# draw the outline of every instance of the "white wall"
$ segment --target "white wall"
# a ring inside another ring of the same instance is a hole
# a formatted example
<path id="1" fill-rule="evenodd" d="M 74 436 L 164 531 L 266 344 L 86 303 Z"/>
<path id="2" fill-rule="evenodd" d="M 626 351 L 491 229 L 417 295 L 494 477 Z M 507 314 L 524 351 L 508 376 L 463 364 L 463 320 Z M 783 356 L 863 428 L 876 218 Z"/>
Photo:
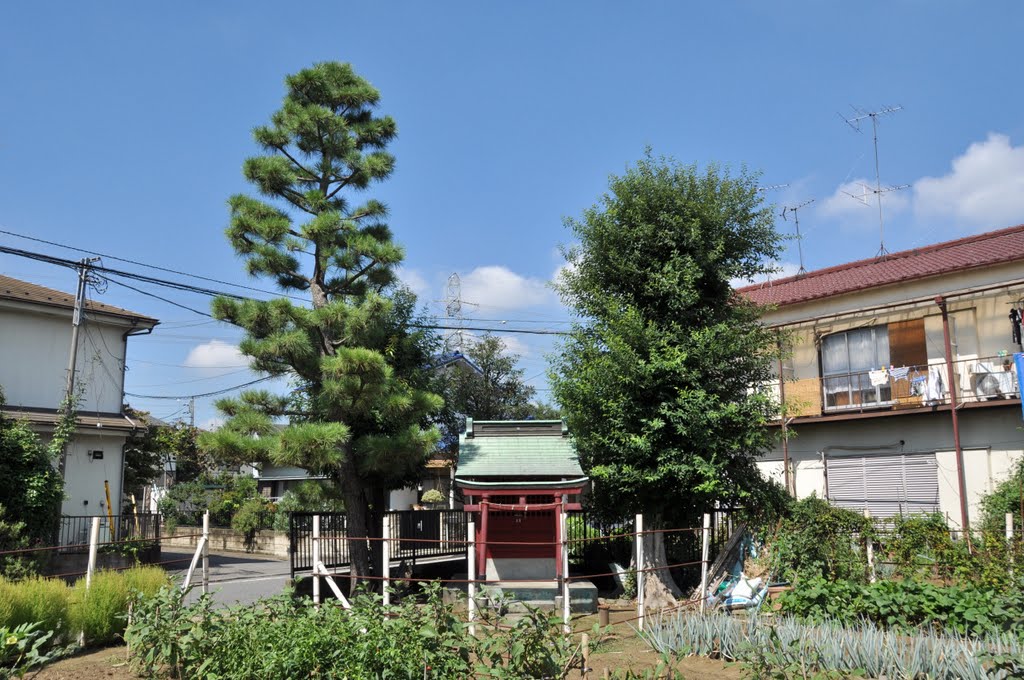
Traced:
<path id="1" fill-rule="evenodd" d="M 108 433 L 94 434 L 79 432 L 68 446 L 65 482 L 65 499 L 62 506 L 62 513 L 68 515 L 107 515 L 104 481 L 109 481 L 113 515 L 120 514 L 122 460 L 125 435 Z M 103 450 L 102 460 L 90 457 L 87 452 Z"/>
<path id="2" fill-rule="evenodd" d="M 952 526 L 960 526 L 959 490 L 953 447 L 951 418 L 948 411 L 825 422 L 793 423 L 789 448 L 797 496 L 803 498 L 813 493 L 824 497 L 825 477 L 820 452 L 830 447 L 872 447 L 889 452 L 935 452 L 939 470 L 940 511 L 948 514 Z M 979 499 L 999 482 L 1006 478 L 1014 463 L 1024 455 L 1024 437 L 1021 406 L 1017 404 L 1008 406 L 988 406 L 960 410 L 959 418 L 970 522 L 980 517 Z M 782 449 L 780 443 L 758 463 L 762 472 L 782 482 Z"/>
<path id="3" fill-rule="evenodd" d="M 0 384 L 3 388 L 7 404 L 14 406 L 54 409 L 59 407 L 66 386 L 66 372 L 71 342 L 71 328 L 70 311 L 67 317 L 10 308 L 0 308 L 0 349 L 2 356 L 0 363 Z M 81 412 L 120 413 L 122 405 L 122 387 L 125 346 L 123 337 L 126 327 L 87 322 L 81 327 L 76 370 L 77 384 L 85 390 L 79 408 Z"/>

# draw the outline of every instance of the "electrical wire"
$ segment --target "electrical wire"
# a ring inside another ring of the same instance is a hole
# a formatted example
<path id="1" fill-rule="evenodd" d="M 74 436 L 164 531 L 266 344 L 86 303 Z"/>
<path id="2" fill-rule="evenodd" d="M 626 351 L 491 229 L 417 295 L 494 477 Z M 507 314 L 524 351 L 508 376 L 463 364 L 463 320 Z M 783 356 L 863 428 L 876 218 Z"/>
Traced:
<path id="1" fill-rule="evenodd" d="M 144 399 L 165 400 L 169 400 L 201 398 L 220 395 L 280 377 L 276 375 L 271 375 L 260 378 L 244 383 L 219 390 L 199 394 L 183 395 L 145 395 L 125 392 L 126 396 Z"/>

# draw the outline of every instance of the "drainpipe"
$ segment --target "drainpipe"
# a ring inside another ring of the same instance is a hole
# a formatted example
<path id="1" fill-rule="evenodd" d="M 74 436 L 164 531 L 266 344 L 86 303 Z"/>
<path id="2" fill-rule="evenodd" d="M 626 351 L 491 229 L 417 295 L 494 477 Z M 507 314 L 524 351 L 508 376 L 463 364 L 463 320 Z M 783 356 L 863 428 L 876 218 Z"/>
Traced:
<path id="1" fill-rule="evenodd" d="M 792 495 L 790 480 L 790 466 L 788 446 L 788 435 L 784 380 L 781 339 L 778 343 L 779 354 L 778 357 L 778 368 L 780 399 L 780 414 L 783 452 L 784 474 L 784 483 L 787 494 Z"/>
<path id="2" fill-rule="evenodd" d="M 951 408 L 951 416 L 956 460 L 962 529 L 969 544 L 969 521 L 963 455 L 959 432 L 957 395 L 954 375 L 953 371 L 952 350 L 946 301 L 942 296 L 938 296 L 934 299 L 941 311 L 943 326 L 945 357 L 949 385 Z"/>

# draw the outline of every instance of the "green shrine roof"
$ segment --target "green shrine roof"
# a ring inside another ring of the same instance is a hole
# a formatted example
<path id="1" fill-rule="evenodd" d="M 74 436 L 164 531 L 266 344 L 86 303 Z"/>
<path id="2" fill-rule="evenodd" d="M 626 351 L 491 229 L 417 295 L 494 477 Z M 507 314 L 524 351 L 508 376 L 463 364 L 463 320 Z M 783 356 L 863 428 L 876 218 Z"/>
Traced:
<path id="1" fill-rule="evenodd" d="M 471 478 L 499 478 L 503 477 L 544 479 L 557 478 L 575 479 L 584 477 L 574 446 L 562 421 L 525 420 L 521 421 L 477 421 L 467 418 L 467 432 L 460 436 L 457 475 L 460 480 Z"/>

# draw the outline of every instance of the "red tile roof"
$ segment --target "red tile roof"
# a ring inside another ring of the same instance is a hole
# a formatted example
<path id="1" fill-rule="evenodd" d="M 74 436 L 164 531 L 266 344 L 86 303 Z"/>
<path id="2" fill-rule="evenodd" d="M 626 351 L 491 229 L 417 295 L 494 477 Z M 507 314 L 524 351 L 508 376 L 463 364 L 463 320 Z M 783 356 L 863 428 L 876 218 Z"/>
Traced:
<path id="1" fill-rule="evenodd" d="M 889 254 L 884 259 L 874 258 L 839 265 L 799 275 L 740 288 L 736 291 L 757 304 L 781 306 L 829 297 L 857 291 L 1009 262 L 1024 260 L 1024 224 L 1013 227 L 910 250 Z"/>
<path id="2" fill-rule="evenodd" d="M 0 299 L 10 300 L 68 309 L 74 309 L 75 297 L 74 295 L 41 286 L 2 275 L 0 275 Z M 86 310 L 98 313 L 134 320 L 148 326 L 158 324 L 157 319 L 141 314 L 92 300 L 86 300 Z"/>

